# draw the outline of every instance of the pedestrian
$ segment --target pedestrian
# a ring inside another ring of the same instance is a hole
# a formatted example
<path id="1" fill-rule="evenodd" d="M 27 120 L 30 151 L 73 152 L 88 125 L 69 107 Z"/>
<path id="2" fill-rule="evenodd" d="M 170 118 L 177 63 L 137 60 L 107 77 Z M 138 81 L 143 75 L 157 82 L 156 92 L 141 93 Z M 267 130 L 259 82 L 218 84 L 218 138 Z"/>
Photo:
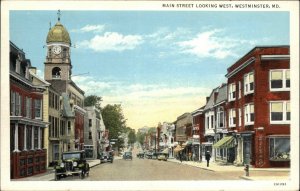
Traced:
<path id="1" fill-rule="evenodd" d="M 179 158 L 182 164 L 182 154 L 183 153 L 179 152 Z"/>
<path id="2" fill-rule="evenodd" d="M 189 161 L 192 161 L 192 154 L 193 153 L 189 152 Z"/>
<path id="3" fill-rule="evenodd" d="M 209 151 L 207 151 L 205 155 L 205 158 L 207 162 L 207 167 L 209 167 L 209 161 L 211 157 L 211 156 Z"/>

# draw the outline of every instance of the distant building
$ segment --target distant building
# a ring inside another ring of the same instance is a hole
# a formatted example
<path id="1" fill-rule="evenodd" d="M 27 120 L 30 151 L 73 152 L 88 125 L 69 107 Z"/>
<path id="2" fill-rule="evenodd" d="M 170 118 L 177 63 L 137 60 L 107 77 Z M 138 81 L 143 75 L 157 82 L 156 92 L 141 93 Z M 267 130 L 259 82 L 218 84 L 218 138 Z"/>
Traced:
<path id="1" fill-rule="evenodd" d="M 196 110 L 191 113 L 193 118 L 193 131 L 192 135 L 193 141 L 192 143 L 193 147 L 194 160 L 196 161 L 200 161 L 202 160 L 202 156 L 204 156 L 205 155 L 201 153 L 201 142 L 205 142 L 205 138 L 204 135 L 205 131 L 204 122 L 204 117 L 203 110 L 205 106 L 202 107 Z"/>

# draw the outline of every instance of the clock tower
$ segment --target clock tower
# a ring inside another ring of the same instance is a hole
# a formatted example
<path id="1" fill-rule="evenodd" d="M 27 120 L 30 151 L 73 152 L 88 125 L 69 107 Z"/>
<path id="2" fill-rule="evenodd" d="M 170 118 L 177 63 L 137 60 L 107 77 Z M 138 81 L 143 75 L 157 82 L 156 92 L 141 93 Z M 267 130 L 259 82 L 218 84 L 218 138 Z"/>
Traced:
<path id="1" fill-rule="evenodd" d="M 60 13 L 58 13 L 58 22 L 51 28 L 49 30 L 46 41 L 47 52 L 46 57 L 44 75 L 45 80 L 49 81 L 51 83 L 59 83 L 59 81 L 69 81 L 71 76 L 71 70 L 72 68 L 70 56 L 70 52 L 71 42 L 69 34 L 65 27 L 60 23 Z"/>

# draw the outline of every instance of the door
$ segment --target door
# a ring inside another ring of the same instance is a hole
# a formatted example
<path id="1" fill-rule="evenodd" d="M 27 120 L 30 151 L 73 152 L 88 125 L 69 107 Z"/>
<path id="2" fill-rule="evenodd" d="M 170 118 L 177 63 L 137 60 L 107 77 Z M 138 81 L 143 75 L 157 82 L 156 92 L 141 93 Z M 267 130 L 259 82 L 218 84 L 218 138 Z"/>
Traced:
<path id="1" fill-rule="evenodd" d="M 243 158 L 244 164 L 250 164 L 251 160 L 251 136 L 246 136 L 244 137 L 243 138 Z"/>

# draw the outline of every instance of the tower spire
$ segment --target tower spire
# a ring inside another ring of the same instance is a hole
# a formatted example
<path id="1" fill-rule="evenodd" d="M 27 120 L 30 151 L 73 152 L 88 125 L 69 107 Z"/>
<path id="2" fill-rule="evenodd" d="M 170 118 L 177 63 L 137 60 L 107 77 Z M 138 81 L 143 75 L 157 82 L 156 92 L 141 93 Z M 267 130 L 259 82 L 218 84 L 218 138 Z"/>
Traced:
<path id="1" fill-rule="evenodd" d="M 58 17 L 58 21 L 60 21 L 60 19 L 61 13 L 59 9 L 57 13 Z"/>

